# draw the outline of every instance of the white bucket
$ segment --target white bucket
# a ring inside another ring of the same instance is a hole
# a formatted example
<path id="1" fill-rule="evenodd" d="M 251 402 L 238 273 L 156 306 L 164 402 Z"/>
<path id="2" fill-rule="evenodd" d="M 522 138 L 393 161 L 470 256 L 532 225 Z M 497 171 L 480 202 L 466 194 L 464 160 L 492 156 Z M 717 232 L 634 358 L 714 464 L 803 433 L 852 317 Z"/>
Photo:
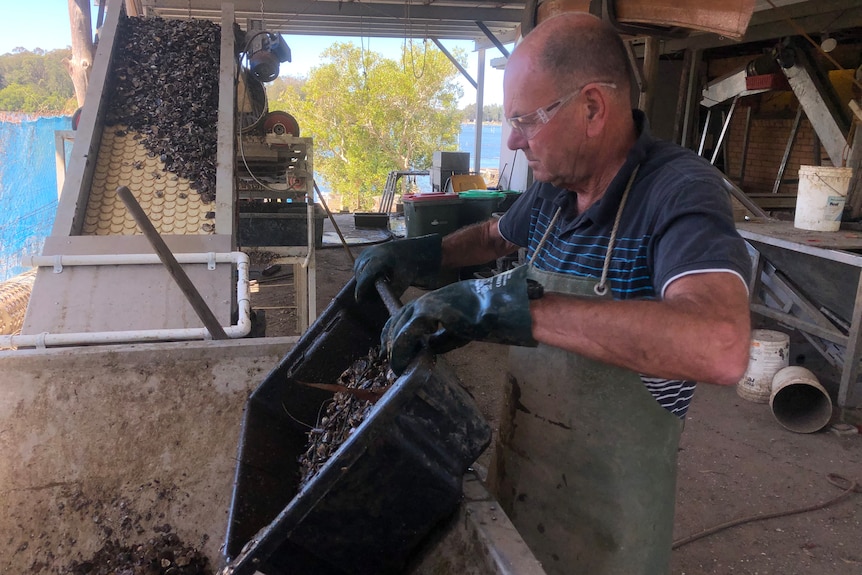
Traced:
<path id="1" fill-rule="evenodd" d="M 839 230 L 852 173 L 852 168 L 815 166 L 800 166 L 794 227 L 807 230 L 824 231 L 835 231 Z"/>
<path id="2" fill-rule="evenodd" d="M 832 402 L 830 396 L 810 370 L 800 366 L 791 366 L 782 369 L 775 374 L 769 403 L 775 418 L 786 429 L 799 433 L 812 433 L 820 430 L 828 424 L 832 415 Z"/>
<path id="3" fill-rule="evenodd" d="M 737 394 L 744 399 L 758 403 L 768 403 L 772 390 L 772 383 L 774 375 L 781 369 L 789 365 L 789 335 L 780 331 L 761 329 L 754 329 L 752 333 L 752 337 L 748 367 L 744 376 L 737 384 Z"/>

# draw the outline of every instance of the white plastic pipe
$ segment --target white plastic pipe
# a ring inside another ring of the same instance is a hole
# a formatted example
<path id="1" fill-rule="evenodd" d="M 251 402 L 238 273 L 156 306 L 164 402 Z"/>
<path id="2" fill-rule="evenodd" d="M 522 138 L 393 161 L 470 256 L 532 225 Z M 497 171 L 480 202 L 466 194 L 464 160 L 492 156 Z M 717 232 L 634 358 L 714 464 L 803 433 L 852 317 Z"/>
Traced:
<path id="1" fill-rule="evenodd" d="M 38 347 L 143 342 L 210 339 L 209 331 L 203 328 L 185 328 L 68 333 L 45 333 L 26 335 L 0 335 L 0 347 Z M 236 324 L 223 328 L 229 338 L 242 338 L 251 331 L 251 314 L 249 280 L 249 256 L 242 252 L 208 253 L 186 253 L 174 254 L 179 263 L 208 263 L 212 269 L 218 263 L 235 263 L 237 267 L 237 291 L 238 319 Z M 24 256 L 21 264 L 33 267 L 54 267 L 55 273 L 62 273 L 62 266 L 103 265 L 139 265 L 162 264 L 157 254 L 105 254 L 93 255 Z"/>

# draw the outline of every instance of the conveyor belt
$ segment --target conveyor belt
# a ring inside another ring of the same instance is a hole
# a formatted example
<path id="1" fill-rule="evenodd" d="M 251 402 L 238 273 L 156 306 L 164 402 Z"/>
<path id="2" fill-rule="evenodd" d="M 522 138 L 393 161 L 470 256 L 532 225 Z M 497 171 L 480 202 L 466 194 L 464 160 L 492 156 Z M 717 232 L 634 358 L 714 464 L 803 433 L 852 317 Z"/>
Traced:
<path id="1" fill-rule="evenodd" d="M 199 193 L 190 187 L 190 181 L 166 170 L 159 158 L 154 156 L 134 137 L 134 133 L 121 126 L 104 127 L 81 235 L 132 235 L 141 233 L 116 193 L 117 186 L 124 185 L 129 187 L 159 233 L 176 235 L 213 234 L 215 230 L 215 202 L 204 203 Z"/>

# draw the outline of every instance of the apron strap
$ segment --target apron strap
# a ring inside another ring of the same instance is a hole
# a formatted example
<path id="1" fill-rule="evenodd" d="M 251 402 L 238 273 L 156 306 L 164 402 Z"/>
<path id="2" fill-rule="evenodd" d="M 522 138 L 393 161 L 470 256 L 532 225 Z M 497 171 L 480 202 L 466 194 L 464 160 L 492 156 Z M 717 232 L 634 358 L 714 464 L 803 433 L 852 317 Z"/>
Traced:
<path id="1" fill-rule="evenodd" d="M 604 261 L 602 273 L 599 283 L 594 288 L 594 292 L 600 296 L 604 296 L 608 290 L 606 282 L 609 269 L 612 258 L 612 252 L 615 245 L 618 230 L 622 214 L 634 181 L 638 172 L 640 165 L 637 165 L 633 171 L 626 185 L 615 219 L 609 240 L 608 249 Z"/>
<path id="2" fill-rule="evenodd" d="M 612 259 L 612 255 L 622 214 L 635 179 L 639 170 L 640 165 L 637 165 L 628 180 L 619 206 L 617 210 L 608 245 L 604 260 L 602 272 L 600 280 L 594 287 L 595 295 L 604 296 L 608 290 L 607 283 L 607 277 Z M 535 251 L 527 264 L 532 267 L 538 255 L 543 248 L 562 211 L 562 207 L 558 207 L 553 216 Z"/>
<path id="3" fill-rule="evenodd" d="M 553 216 L 550 222 L 537 247 L 532 256 L 528 262 L 528 266 L 532 267 L 535 260 L 543 248 L 550 234 L 550 232 L 554 227 L 561 212 L 562 208 L 558 207 Z"/>

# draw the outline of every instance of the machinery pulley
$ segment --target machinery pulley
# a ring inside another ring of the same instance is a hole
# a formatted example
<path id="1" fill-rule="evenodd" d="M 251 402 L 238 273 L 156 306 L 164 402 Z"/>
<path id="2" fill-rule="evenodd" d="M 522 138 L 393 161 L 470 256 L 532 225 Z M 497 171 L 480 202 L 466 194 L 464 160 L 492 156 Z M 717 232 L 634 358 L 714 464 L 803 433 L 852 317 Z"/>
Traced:
<path id="1" fill-rule="evenodd" d="M 265 117 L 263 128 L 265 133 L 271 133 L 277 135 L 290 135 L 296 137 L 300 137 L 300 129 L 297 121 L 293 116 L 286 112 L 282 111 L 272 111 Z"/>

